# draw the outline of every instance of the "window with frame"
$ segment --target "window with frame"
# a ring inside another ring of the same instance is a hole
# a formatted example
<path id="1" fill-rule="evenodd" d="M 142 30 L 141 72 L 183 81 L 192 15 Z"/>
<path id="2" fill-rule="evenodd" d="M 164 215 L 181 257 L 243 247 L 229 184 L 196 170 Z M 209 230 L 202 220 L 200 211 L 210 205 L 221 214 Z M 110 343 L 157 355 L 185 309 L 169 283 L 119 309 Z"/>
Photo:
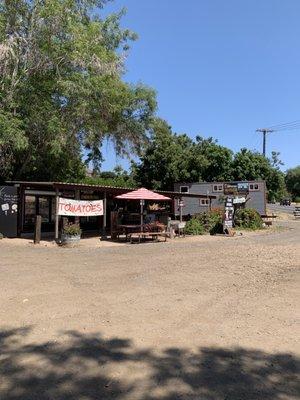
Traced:
<path id="1" fill-rule="evenodd" d="M 180 193 L 189 193 L 189 186 L 180 186 Z"/>
<path id="2" fill-rule="evenodd" d="M 200 206 L 208 206 L 209 204 L 209 199 L 205 198 L 202 198 L 199 200 Z"/>
<path id="3" fill-rule="evenodd" d="M 249 186 L 249 190 L 252 191 L 258 191 L 259 190 L 259 186 L 256 182 L 256 184 L 250 184 Z"/>
<path id="4" fill-rule="evenodd" d="M 223 192 L 223 184 L 214 184 L 213 187 L 213 192 Z"/>

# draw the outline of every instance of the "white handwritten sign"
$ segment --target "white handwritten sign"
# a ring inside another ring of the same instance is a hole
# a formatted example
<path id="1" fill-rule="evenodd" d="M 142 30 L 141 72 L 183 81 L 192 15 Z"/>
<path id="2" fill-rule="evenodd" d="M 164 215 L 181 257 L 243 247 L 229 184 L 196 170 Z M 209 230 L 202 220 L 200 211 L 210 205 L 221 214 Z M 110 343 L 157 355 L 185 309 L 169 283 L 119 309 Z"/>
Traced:
<path id="1" fill-rule="evenodd" d="M 233 199 L 233 204 L 241 204 L 246 202 L 246 198 L 244 197 L 237 197 Z"/>
<path id="2" fill-rule="evenodd" d="M 76 200 L 64 198 L 59 198 L 58 205 L 58 215 L 71 216 L 96 216 L 103 215 L 103 200 L 87 201 Z"/>

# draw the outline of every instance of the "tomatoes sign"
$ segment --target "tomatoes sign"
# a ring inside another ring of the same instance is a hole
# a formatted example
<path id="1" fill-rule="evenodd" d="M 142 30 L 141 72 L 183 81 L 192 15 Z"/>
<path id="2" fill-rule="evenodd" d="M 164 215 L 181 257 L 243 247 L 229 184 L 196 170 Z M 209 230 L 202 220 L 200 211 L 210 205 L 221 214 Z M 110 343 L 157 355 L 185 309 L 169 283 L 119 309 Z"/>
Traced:
<path id="1" fill-rule="evenodd" d="M 69 216 L 96 216 L 103 215 L 103 200 L 88 201 L 76 200 L 64 198 L 59 198 L 58 203 L 58 215 Z"/>

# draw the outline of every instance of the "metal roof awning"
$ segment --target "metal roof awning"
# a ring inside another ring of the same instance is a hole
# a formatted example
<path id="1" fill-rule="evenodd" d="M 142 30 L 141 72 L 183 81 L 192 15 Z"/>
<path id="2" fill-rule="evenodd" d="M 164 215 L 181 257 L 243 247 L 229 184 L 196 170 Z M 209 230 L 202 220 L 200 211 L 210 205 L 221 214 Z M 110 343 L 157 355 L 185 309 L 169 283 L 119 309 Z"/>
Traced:
<path id="1" fill-rule="evenodd" d="M 54 189 L 76 190 L 76 189 L 83 190 L 93 190 L 97 191 L 106 192 L 114 195 L 118 195 L 132 191 L 139 188 L 122 187 L 103 185 L 80 183 L 53 182 L 30 181 L 7 181 L 6 183 L 14 185 L 18 185 L 26 188 L 27 189 L 32 189 L 37 188 L 46 190 L 45 188 L 49 189 Z M 201 194 L 185 193 L 170 191 L 157 190 L 153 190 L 153 192 L 169 197 L 174 198 L 205 198 L 214 199 L 217 197 L 214 195 L 207 195 Z"/>

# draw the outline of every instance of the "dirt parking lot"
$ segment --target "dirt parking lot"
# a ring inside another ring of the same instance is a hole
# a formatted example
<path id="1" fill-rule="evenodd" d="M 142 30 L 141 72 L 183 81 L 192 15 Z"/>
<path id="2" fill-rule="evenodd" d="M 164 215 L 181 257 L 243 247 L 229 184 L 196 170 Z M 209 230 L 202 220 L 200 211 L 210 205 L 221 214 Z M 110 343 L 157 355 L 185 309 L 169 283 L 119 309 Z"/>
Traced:
<path id="1" fill-rule="evenodd" d="M 13 240 L 0 240 L 0 272 L 1 280 L 0 303 L 0 400 L 94 400 L 98 399 L 135 400 L 274 400 L 299 399 L 299 351 L 299 312 L 300 226 L 300 221 L 286 221 L 284 228 L 230 238 L 208 237 L 178 239 L 164 243 L 112 246 L 96 246 L 67 249 L 50 246 L 16 245 Z"/>

